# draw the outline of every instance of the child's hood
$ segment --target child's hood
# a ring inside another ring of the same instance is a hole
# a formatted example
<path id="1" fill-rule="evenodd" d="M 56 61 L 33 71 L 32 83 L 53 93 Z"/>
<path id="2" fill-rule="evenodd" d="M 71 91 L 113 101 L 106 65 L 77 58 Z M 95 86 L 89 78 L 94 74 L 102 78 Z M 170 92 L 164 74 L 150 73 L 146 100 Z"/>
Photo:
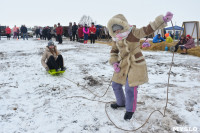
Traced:
<path id="1" fill-rule="evenodd" d="M 113 37 L 117 36 L 115 35 L 117 34 L 113 32 L 112 27 L 114 24 L 121 25 L 123 27 L 123 31 L 122 29 L 121 33 L 128 31 L 130 27 L 130 24 L 129 26 L 127 19 L 123 16 L 125 15 L 119 14 L 114 16 L 108 21 L 108 22 L 107 26 L 109 31 L 109 34 Z"/>

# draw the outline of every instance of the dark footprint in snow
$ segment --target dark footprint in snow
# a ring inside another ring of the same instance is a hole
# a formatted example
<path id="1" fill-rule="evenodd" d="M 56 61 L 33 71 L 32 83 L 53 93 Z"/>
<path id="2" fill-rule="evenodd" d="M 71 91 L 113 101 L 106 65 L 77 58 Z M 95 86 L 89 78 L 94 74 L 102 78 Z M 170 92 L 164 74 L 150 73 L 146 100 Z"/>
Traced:
<path id="1" fill-rule="evenodd" d="M 102 83 L 101 83 L 97 80 L 92 77 L 92 76 L 88 76 L 82 79 L 87 80 L 88 80 L 88 83 L 86 83 L 90 86 L 102 85 Z"/>

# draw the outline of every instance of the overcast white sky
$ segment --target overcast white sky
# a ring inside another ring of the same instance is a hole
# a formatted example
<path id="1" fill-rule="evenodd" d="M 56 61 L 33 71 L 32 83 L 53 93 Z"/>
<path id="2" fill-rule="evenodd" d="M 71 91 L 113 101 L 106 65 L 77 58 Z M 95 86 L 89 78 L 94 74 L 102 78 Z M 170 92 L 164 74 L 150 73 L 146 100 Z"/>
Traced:
<path id="1" fill-rule="evenodd" d="M 87 15 L 91 16 L 93 20 L 97 22 L 97 24 L 107 25 L 108 20 L 113 16 L 120 13 L 125 15 L 129 23 L 138 26 L 136 27 L 141 27 L 148 24 L 149 22 L 154 20 L 156 16 L 161 14 L 165 15 L 167 11 L 171 11 L 174 14 L 173 23 L 177 25 L 182 26 L 182 21 L 200 21 L 200 0 L 97 0 L 37 0 L 0 0 L 0 25 L 8 25 L 12 28 L 15 24 L 18 26 L 24 24 L 28 26 L 33 26 L 37 25 L 44 26 L 52 26 L 60 22 L 62 26 L 67 26 L 71 22 L 78 22 L 83 15 Z M 171 24 L 168 25 L 171 26 Z"/>

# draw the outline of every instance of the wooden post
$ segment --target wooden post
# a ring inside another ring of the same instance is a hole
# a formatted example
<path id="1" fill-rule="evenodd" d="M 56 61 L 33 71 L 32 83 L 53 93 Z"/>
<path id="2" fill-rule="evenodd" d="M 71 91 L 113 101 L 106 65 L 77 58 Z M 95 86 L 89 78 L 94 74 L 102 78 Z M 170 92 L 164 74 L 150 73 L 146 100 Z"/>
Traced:
<path id="1" fill-rule="evenodd" d="M 199 22 L 195 23 L 197 24 L 196 28 L 197 36 L 197 46 L 199 46 L 199 30 L 200 26 L 199 28 Z"/>
<path id="2" fill-rule="evenodd" d="M 175 30 L 171 19 L 171 23 L 173 28 L 174 33 L 173 40 L 175 40 Z"/>
<path id="3" fill-rule="evenodd" d="M 184 23 L 184 34 L 183 32 L 184 36 L 186 36 L 186 30 L 185 21 Z"/>
<path id="4" fill-rule="evenodd" d="M 196 23 L 194 23 L 193 32 L 192 30 L 191 38 L 193 36 L 194 30 L 196 26 Z"/>
<path id="5" fill-rule="evenodd" d="M 182 29 L 179 33 L 179 39 L 181 36 Z M 184 28 L 184 24 L 183 23 L 181 28 Z M 182 34 L 184 34 L 184 30 L 186 29 L 184 29 Z"/>

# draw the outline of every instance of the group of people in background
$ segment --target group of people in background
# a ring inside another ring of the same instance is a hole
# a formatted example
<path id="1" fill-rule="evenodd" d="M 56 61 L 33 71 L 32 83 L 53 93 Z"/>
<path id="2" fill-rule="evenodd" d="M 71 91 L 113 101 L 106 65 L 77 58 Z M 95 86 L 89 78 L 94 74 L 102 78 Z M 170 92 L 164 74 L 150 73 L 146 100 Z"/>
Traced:
<path id="1" fill-rule="evenodd" d="M 7 40 L 10 40 L 11 34 L 13 30 L 13 39 L 19 39 L 20 33 L 21 30 L 21 36 L 23 36 L 24 41 L 26 37 L 27 41 L 28 40 L 27 29 L 25 25 L 22 25 L 20 29 L 18 28 L 20 27 L 16 27 L 16 24 L 11 31 L 11 29 L 8 25 L 5 30 L 5 31 L 7 38 Z"/>
<path id="2" fill-rule="evenodd" d="M 87 27 L 89 26 L 86 24 L 84 26 L 81 24 L 77 25 L 75 21 L 73 25 L 72 26 L 72 22 L 70 22 L 67 30 L 70 41 L 74 41 L 76 40 L 78 42 L 84 42 L 84 44 L 86 44 L 88 40 L 89 36 L 90 36 L 91 43 L 95 44 L 96 32 L 96 28 L 93 22 L 91 23 L 91 27 Z M 51 40 L 53 36 L 59 43 L 57 44 L 62 44 L 63 27 L 62 27 L 59 22 L 57 26 L 56 23 L 53 28 L 48 27 L 50 26 L 43 27 L 45 28 L 40 27 L 36 27 L 35 34 L 36 34 L 36 38 L 39 38 L 43 40 Z"/>
<path id="3" fill-rule="evenodd" d="M 195 43 L 193 38 L 189 35 L 186 36 L 186 38 L 183 34 L 180 38 L 179 42 L 175 45 L 175 49 L 174 52 L 178 52 L 176 51 L 180 48 L 182 50 L 184 51 L 180 54 L 187 54 L 187 50 L 195 47 Z M 156 35 L 153 39 L 153 43 L 159 43 L 164 41 L 168 43 L 172 43 L 173 41 L 173 40 L 169 33 L 166 33 L 165 36 L 166 39 L 163 38 L 163 36 L 162 38 L 160 34 Z M 149 45 L 148 41 L 145 41 L 142 46 L 143 47 L 150 47 L 150 43 Z"/>
<path id="4" fill-rule="evenodd" d="M 173 41 L 173 39 L 171 38 L 173 38 L 171 34 L 170 33 L 166 33 L 164 37 L 160 37 L 162 36 L 159 34 L 156 35 L 153 39 L 153 43 L 157 43 L 165 41 L 168 43 L 172 43 Z"/>
<path id="5" fill-rule="evenodd" d="M 72 22 L 70 22 L 67 30 L 70 41 L 77 41 L 82 42 L 85 44 L 87 44 L 89 38 L 90 38 L 90 42 L 94 44 L 95 42 L 97 29 L 92 21 L 91 26 L 90 28 L 87 24 L 82 25 L 82 24 L 77 25 L 75 21 L 73 25 L 72 26 Z M 35 31 L 36 38 L 40 38 L 42 40 L 50 40 L 53 38 L 55 38 L 58 43 L 58 44 L 62 44 L 63 27 L 62 27 L 59 22 L 56 26 L 56 23 L 53 28 L 48 26 L 44 27 L 36 27 Z M 27 27 L 24 25 L 23 24 L 20 28 L 15 25 L 12 30 L 8 25 L 5 30 L 7 38 L 7 40 L 10 40 L 10 38 L 13 31 L 13 39 L 19 39 L 19 36 L 22 36 L 24 40 L 27 39 L 28 41 Z"/>
<path id="6" fill-rule="evenodd" d="M 179 41 L 175 46 L 175 53 L 177 51 L 180 46 L 181 50 L 183 50 L 182 54 L 187 54 L 187 50 L 195 47 L 195 43 L 193 38 L 189 35 L 186 36 L 186 37 L 182 35 Z"/>
<path id="7" fill-rule="evenodd" d="M 91 27 L 87 27 L 89 26 L 86 24 L 83 26 L 82 24 L 76 25 L 76 23 L 75 21 L 72 27 L 72 23 L 71 22 L 69 23 L 68 34 L 70 38 L 70 41 L 74 41 L 76 40 L 80 42 L 82 42 L 83 40 L 84 44 L 87 44 L 88 38 L 90 35 L 90 42 L 94 44 L 95 43 L 96 33 L 96 28 L 93 22 L 91 23 Z"/>
<path id="8" fill-rule="evenodd" d="M 35 31 L 36 37 L 36 38 L 40 38 L 42 40 L 50 40 L 54 37 L 56 40 L 57 42 L 58 40 L 59 44 L 62 44 L 62 41 L 63 29 L 62 27 L 59 22 L 57 26 L 55 23 L 53 28 L 48 27 L 50 26 L 43 27 L 45 28 L 40 27 L 36 27 Z"/>

